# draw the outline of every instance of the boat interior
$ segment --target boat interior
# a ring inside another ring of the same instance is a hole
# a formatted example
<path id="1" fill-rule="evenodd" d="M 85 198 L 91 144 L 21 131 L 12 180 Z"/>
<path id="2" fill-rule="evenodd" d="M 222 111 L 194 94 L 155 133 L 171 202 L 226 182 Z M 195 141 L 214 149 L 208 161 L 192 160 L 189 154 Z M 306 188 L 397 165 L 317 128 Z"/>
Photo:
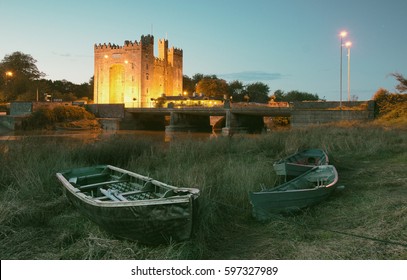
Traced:
<path id="1" fill-rule="evenodd" d="M 277 187 L 273 190 L 278 191 L 294 190 L 303 189 L 311 189 L 330 186 L 329 185 L 335 182 L 337 175 L 334 167 L 326 165 L 327 166 L 322 166 L 316 167 L 300 176 Z"/>
<path id="2" fill-rule="evenodd" d="M 85 175 L 71 178 L 69 182 L 83 193 L 96 199 L 102 201 L 127 201 L 155 199 L 176 195 L 171 188 L 167 188 L 159 184 L 155 184 L 153 179 L 145 180 L 143 178 L 133 177 L 126 173 L 120 173 L 114 170 L 108 169 L 101 173 Z"/>
<path id="3" fill-rule="evenodd" d="M 325 157 L 321 155 L 309 154 L 310 155 L 304 154 L 306 155 L 300 155 L 294 156 L 288 159 L 287 161 L 290 163 L 306 165 L 320 165 L 327 164 L 326 159 Z"/>

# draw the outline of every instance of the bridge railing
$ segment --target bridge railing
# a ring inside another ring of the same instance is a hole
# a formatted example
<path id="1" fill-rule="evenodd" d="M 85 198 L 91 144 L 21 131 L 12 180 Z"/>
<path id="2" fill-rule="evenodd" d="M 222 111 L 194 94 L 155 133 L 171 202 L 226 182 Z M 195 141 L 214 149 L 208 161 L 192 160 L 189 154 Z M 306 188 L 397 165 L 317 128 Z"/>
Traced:
<path id="1" fill-rule="evenodd" d="M 269 107 L 276 108 L 286 108 L 293 107 L 291 106 L 293 105 L 288 102 L 277 102 L 263 103 L 245 102 L 238 102 L 236 103 L 231 103 L 230 106 L 232 108 L 244 107 L 244 108 L 248 107 L 251 108 L 271 108 Z"/>

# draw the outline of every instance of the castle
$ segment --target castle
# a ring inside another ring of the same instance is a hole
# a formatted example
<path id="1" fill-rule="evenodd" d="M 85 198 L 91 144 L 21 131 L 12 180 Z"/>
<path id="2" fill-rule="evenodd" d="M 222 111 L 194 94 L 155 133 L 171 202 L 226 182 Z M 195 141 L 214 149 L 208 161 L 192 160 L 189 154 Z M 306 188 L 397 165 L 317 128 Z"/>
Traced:
<path id="1" fill-rule="evenodd" d="M 162 39 L 158 40 L 158 57 L 154 57 L 154 38 L 151 34 L 146 36 L 141 36 L 140 42 L 125 41 L 123 46 L 111 44 L 99 44 L 94 46 L 94 102 L 99 104 L 104 103 L 121 103 L 128 107 L 153 107 L 155 99 L 164 95 L 178 95 L 182 93 L 183 85 L 183 50 L 172 47 L 168 49 L 168 40 Z"/>

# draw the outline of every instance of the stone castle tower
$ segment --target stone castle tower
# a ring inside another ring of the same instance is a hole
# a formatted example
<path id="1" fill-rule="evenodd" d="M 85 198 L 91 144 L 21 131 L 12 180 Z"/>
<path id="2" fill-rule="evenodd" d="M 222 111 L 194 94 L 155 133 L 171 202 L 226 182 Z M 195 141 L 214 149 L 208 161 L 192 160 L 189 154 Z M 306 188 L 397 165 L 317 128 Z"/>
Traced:
<path id="1" fill-rule="evenodd" d="M 125 41 L 123 46 L 108 44 L 100 44 L 94 46 L 94 102 L 99 104 L 104 103 L 124 103 L 126 107 L 153 107 L 153 100 L 163 95 L 178 95 L 182 93 L 183 68 L 183 50 L 172 47 L 168 50 L 168 41 L 163 39 L 158 41 L 158 57 L 154 57 L 154 38 L 151 34 L 146 36 L 141 36 L 140 42 Z"/>

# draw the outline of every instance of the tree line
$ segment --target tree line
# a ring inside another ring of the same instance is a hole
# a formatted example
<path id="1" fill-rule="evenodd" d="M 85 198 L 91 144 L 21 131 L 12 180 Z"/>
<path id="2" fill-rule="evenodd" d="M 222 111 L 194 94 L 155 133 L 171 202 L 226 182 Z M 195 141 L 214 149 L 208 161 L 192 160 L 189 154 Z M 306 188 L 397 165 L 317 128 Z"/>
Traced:
<path id="1" fill-rule="evenodd" d="M 38 69 L 36 65 L 37 61 L 31 55 L 20 52 L 16 52 L 6 55 L 0 63 L 0 92 L 0 102 L 21 101 L 48 101 L 49 99 L 67 101 L 72 101 L 80 99 L 93 100 L 93 77 L 86 83 L 76 84 L 66 80 L 58 80 L 54 81 L 44 78 L 45 74 Z M 217 98 L 226 98 L 234 102 L 247 102 L 268 103 L 271 99 L 269 86 L 263 82 L 258 82 L 247 84 L 237 80 L 231 82 L 227 82 L 215 75 L 206 75 L 198 73 L 190 78 L 186 75 L 183 76 L 183 91 L 190 96 L 197 93 L 210 97 Z M 319 95 L 296 91 L 285 93 L 281 90 L 277 90 L 272 98 L 275 101 L 310 100 L 319 100 Z"/>
<path id="2" fill-rule="evenodd" d="M 306 93 L 308 92 L 295 91 L 285 92 L 281 90 L 277 90 L 271 95 L 269 86 L 266 84 L 261 82 L 257 82 L 246 84 L 238 80 L 236 80 L 229 82 L 219 78 L 215 75 L 206 75 L 197 73 L 191 78 L 185 75 L 184 74 L 183 81 L 184 91 L 189 95 L 196 93 L 202 93 L 206 96 L 212 97 L 229 99 L 234 102 L 244 102 L 267 103 L 271 100 L 277 102 L 303 101 L 306 100 L 308 101 L 319 100 L 319 96 L 316 94 Z"/>
<path id="3" fill-rule="evenodd" d="M 91 77 L 87 83 L 77 84 L 64 80 L 57 80 L 55 81 L 44 79 L 45 74 L 38 69 L 36 65 L 37 62 L 31 55 L 20 52 L 16 52 L 6 55 L 0 63 L 0 102 L 21 101 L 44 101 L 50 98 L 66 101 L 72 101 L 80 99 L 93 100 L 93 77 Z M 281 90 L 277 90 L 271 93 L 268 85 L 261 82 L 257 82 L 246 84 L 237 80 L 229 82 L 214 75 L 206 75 L 198 73 L 190 77 L 183 75 L 183 92 L 190 96 L 198 93 L 210 97 L 226 99 L 236 102 L 246 102 L 267 103 L 271 100 L 277 102 L 306 101 L 313 101 L 320 100 L 319 95 L 300 91 L 293 91 L 285 92 Z M 392 74 L 399 83 L 396 87 L 400 94 L 407 92 L 407 80 L 399 73 Z"/>
<path id="4" fill-rule="evenodd" d="M 31 55 L 20 52 L 15 52 L 9 55 L 6 55 L 0 63 L 0 102 L 21 101 L 49 101 L 49 98 L 66 101 L 72 101 L 80 99 L 84 99 L 88 100 L 93 99 L 93 78 L 90 79 L 88 83 L 77 84 L 64 80 L 58 80 L 54 81 L 44 78 L 46 74 L 38 70 L 36 65 L 37 61 Z"/>

